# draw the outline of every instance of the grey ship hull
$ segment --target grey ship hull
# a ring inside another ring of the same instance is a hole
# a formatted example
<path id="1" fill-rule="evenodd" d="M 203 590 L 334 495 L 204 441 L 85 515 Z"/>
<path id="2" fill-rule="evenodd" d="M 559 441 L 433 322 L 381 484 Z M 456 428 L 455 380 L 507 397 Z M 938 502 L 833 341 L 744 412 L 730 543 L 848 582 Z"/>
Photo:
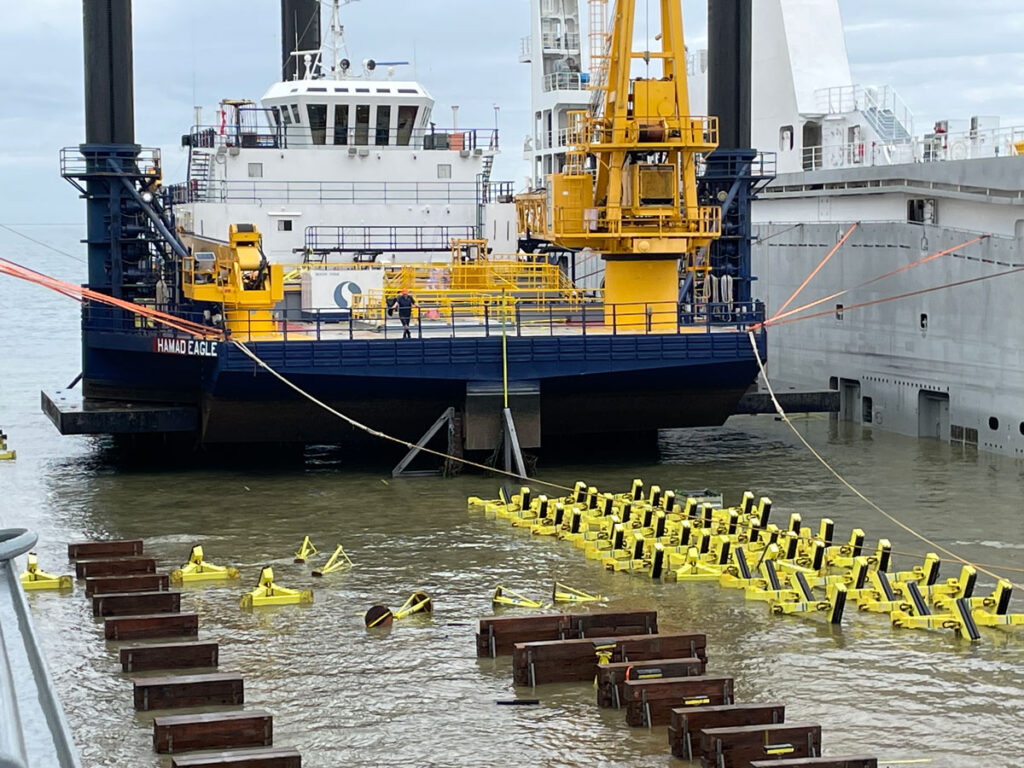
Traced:
<path id="1" fill-rule="evenodd" d="M 782 389 L 831 387 L 841 390 L 842 418 L 905 434 L 977 445 L 979 449 L 1024 456 L 1024 307 L 1019 299 L 1024 279 L 1024 248 L 1024 158 L 1014 157 L 812 172 L 780 176 L 757 205 L 753 272 L 761 277 L 755 292 L 766 301 L 770 317 L 811 273 L 852 222 L 863 223 L 792 304 L 793 308 L 846 289 L 853 289 L 806 311 L 827 315 L 773 327 L 769 373 Z M 989 238 L 867 286 L 854 288 L 887 272 L 976 237 L 980 233 L 993 233 Z M 934 223 L 908 222 L 909 200 L 933 200 Z M 914 295 L 857 309 L 850 306 L 904 294 Z M 921 290 L 964 281 L 975 282 L 930 292 Z"/>

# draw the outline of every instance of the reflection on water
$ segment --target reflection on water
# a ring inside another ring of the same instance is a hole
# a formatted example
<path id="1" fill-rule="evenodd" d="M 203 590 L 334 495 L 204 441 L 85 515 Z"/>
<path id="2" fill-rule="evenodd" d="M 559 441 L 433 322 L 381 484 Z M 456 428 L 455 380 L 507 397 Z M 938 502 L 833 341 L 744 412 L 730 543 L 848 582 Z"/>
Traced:
<path id="1" fill-rule="evenodd" d="M 665 629 L 703 629 L 709 636 L 709 670 L 734 676 L 741 701 L 784 701 L 790 718 L 821 722 L 826 753 L 866 752 L 892 759 L 932 758 L 932 766 L 986 765 L 1019 766 L 1024 749 L 1024 635 L 985 629 L 981 645 L 969 646 L 944 633 L 893 631 L 884 616 L 849 613 L 837 632 L 815 618 L 772 617 L 764 606 L 712 584 L 663 584 L 603 571 L 560 542 L 537 538 L 465 512 L 466 495 L 492 495 L 497 483 L 485 478 L 392 480 L 383 472 L 350 469 L 335 452 L 309 452 L 306 463 L 279 473 L 262 468 L 130 470 L 109 465 L 88 439 L 60 439 L 38 411 L 38 389 L 65 385 L 78 372 L 76 306 L 35 288 L 0 282 L 0 322 L 20 332 L 0 335 L 0 422 L 20 454 L 17 463 L 0 466 L 0 524 L 31 526 L 41 532 L 40 565 L 62 572 L 68 539 L 142 536 L 163 570 L 177 566 L 200 541 L 210 561 L 242 568 L 242 584 L 185 589 L 182 608 L 201 612 L 201 636 L 222 642 L 222 669 L 245 674 L 247 703 L 274 711 L 276 743 L 298 746 L 307 766 L 446 765 L 672 765 L 665 729 L 628 729 L 620 712 L 596 710 L 590 684 L 537 688 L 540 707 L 501 707 L 493 702 L 513 696 L 509 658 L 478 660 L 474 653 L 475 619 L 491 613 L 490 593 L 499 582 L 529 595 L 545 595 L 554 579 L 609 596 L 610 609 L 658 609 Z M 1021 465 L 1016 461 L 813 418 L 797 420 L 800 429 L 855 485 L 930 538 L 980 562 L 1024 568 Z M 734 419 L 726 428 L 663 434 L 659 465 L 542 466 L 545 477 L 567 485 L 579 478 L 603 488 L 625 489 L 637 475 L 666 488 L 714 487 L 734 502 L 746 488 L 772 496 L 779 521 L 797 510 L 808 525 L 828 515 L 842 537 L 855 525 L 894 542 L 899 569 L 914 565 L 926 548 L 867 508 L 819 467 L 783 425 L 768 417 Z M 131 687 L 79 590 L 72 596 L 32 593 L 30 601 L 85 764 L 164 765 L 151 751 L 151 716 L 131 712 Z M 236 600 L 268 563 L 282 585 L 316 589 L 315 605 L 241 612 Z M 360 614 L 374 602 L 397 607 L 416 588 L 434 597 L 435 613 L 398 622 L 389 633 L 365 632 Z M 295 566 L 291 556 L 306 533 L 326 553 L 342 542 L 357 568 L 315 581 L 308 574 L 320 561 Z M 81 280 L 81 264 L 0 238 L 0 252 L 65 278 Z"/>

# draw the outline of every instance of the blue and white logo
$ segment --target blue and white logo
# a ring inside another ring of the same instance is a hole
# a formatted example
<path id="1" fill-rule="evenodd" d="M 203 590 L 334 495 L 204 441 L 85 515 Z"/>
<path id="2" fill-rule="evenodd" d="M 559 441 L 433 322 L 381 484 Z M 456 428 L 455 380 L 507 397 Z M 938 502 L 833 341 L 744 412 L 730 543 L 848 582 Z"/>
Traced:
<path id="1" fill-rule="evenodd" d="M 342 309 L 350 309 L 352 306 L 352 301 L 354 296 L 362 293 L 361 287 L 355 281 L 345 281 L 337 285 L 334 292 L 334 300 L 336 305 Z"/>

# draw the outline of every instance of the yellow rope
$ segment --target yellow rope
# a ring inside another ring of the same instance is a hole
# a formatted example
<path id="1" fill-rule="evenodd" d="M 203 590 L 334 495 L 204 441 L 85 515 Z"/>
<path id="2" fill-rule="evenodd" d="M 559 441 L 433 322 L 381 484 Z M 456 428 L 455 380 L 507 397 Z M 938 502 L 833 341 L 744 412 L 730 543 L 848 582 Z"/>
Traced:
<path id="1" fill-rule="evenodd" d="M 776 410 L 782 420 L 820 463 L 843 485 L 874 510 L 899 527 L 931 547 L 964 565 L 971 565 L 978 571 L 998 580 L 1004 577 L 977 564 L 972 563 L 946 548 L 924 536 L 883 509 L 863 494 L 849 482 L 823 458 L 798 431 L 779 403 L 772 387 L 759 352 L 753 332 L 748 332 L 748 337 L 754 352 L 762 376 Z M 1013 583 L 1014 588 L 1024 589 L 1019 584 Z"/>
<path id="2" fill-rule="evenodd" d="M 411 450 L 418 447 L 423 452 L 445 459 L 459 462 L 465 465 L 530 483 L 536 485 L 541 485 L 560 490 L 572 492 L 572 488 L 534 478 L 530 478 L 511 472 L 492 467 L 426 447 L 420 447 L 413 443 L 387 434 L 368 426 L 333 408 L 296 385 L 265 362 L 240 341 L 232 340 L 232 343 L 259 366 L 290 388 L 313 403 L 346 422 L 351 426 L 375 437 L 401 445 Z"/>

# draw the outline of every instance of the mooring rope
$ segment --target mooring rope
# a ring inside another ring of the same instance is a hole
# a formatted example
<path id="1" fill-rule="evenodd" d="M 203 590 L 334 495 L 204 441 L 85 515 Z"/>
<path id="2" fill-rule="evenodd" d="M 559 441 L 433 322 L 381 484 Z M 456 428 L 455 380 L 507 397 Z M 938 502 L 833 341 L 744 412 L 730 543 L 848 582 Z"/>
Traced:
<path id="1" fill-rule="evenodd" d="M 772 401 L 780 418 L 814 457 L 844 486 L 871 508 L 897 526 L 934 549 L 964 565 L 970 565 L 978 571 L 998 580 L 1004 578 L 993 571 L 971 562 L 923 535 L 882 508 L 856 488 L 827 461 L 799 432 L 777 399 L 758 349 L 753 332 L 748 332 L 748 337 L 754 352 L 760 372 Z M 1020 584 L 1012 583 L 1015 588 L 1024 589 Z"/>

